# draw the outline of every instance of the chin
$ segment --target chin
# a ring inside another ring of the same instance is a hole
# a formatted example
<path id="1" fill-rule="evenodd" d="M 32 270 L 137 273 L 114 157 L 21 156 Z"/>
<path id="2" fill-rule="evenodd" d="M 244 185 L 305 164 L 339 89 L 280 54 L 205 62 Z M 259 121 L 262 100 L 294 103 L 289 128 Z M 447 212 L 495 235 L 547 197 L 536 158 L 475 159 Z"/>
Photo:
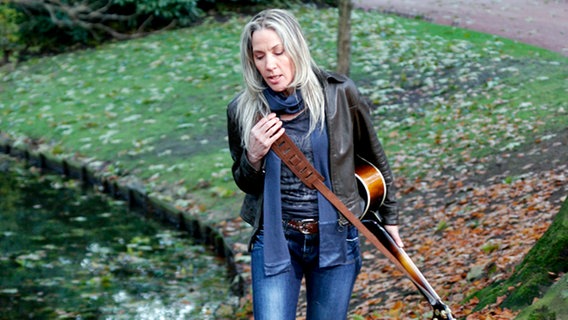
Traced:
<path id="1" fill-rule="evenodd" d="M 270 86 L 271 89 L 276 92 L 280 93 L 284 92 L 288 90 L 288 86 L 280 85 L 276 85 L 278 86 Z"/>

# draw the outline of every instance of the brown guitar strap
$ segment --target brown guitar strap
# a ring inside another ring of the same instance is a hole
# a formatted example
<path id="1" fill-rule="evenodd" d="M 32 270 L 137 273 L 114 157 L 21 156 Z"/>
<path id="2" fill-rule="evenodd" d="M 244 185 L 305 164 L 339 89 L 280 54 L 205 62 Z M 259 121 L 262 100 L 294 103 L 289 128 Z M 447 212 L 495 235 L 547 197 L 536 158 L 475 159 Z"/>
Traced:
<path id="1" fill-rule="evenodd" d="M 343 203 L 323 182 L 324 179 L 311 164 L 300 150 L 289 137 L 285 132 L 272 146 L 272 149 L 289 168 L 293 173 L 297 175 L 306 186 L 312 189 L 316 189 L 339 210 L 341 214 L 359 230 L 371 243 L 400 269 L 406 273 L 404 266 L 396 258 L 379 240 Z"/>
<path id="2" fill-rule="evenodd" d="M 369 228 L 349 210 L 339 198 L 325 185 L 323 176 L 314 168 L 301 151 L 285 132 L 272 146 L 272 149 L 279 157 L 302 182 L 309 188 L 318 190 L 322 195 L 336 207 L 344 217 L 358 229 L 365 238 L 369 241 L 404 273 L 417 286 L 420 291 L 427 299 L 434 309 L 434 314 L 432 319 L 442 319 L 453 320 L 451 310 L 443 303 L 420 271 L 404 251 L 403 249 L 398 247 L 391 238 L 390 245 L 397 248 L 389 250 Z M 380 226 L 382 239 L 385 240 L 384 234 L 388 233 Z"/>

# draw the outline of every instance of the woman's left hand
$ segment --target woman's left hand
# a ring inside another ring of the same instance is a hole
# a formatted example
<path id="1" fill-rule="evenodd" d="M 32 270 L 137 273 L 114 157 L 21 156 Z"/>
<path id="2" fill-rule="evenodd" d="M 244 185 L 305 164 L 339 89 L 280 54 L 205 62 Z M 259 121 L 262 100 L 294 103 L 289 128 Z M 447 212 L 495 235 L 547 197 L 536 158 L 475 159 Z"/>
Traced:
<path id="1" fill-rule="evenodd" d="M 386 225 L 384 226 L 387 231 L 392 237 L 396 243 L 399 247 L 404 248 L 404 244 L 400 237 L 399 233 L 399 229 L 397 225 Z"/>

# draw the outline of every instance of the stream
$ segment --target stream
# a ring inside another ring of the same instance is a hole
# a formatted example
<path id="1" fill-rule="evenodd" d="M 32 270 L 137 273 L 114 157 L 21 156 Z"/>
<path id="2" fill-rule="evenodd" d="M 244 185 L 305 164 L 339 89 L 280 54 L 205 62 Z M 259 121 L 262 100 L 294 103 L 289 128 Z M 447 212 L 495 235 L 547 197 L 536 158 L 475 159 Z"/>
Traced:
<path id="1" fill-rule="evenodd" d="M 112 200 L 92 190 L 85 190 L 75 181 L 65 179 L 57 175 L 42 174 L 0 154 L 0 319 L 216 319 L 220 312 L 233 313 L 238 298 L 229 291 L 226 263 L 202 245 L 196 244 L 183 233 L 129 211 L 124 202 Z"/>

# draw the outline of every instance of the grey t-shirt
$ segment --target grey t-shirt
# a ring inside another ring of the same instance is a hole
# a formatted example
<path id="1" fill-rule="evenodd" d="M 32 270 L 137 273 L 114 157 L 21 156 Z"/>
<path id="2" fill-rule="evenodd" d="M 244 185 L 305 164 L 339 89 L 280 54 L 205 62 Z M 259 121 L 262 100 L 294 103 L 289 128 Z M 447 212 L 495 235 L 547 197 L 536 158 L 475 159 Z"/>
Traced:
<path id="1" fill-rule="evenodd" d="M 317 219 L 318 213 L 317 190 L 309 188 L 282 162 L 281 173 L 281 187 L 282 209 L 282 215 L 283 219 L 303 219 L 312 218 Z M 304 154 L 309 161 L 313 164 L 313 151 L 310 138 L 307 134 L 309 129 L 309 112 L 305 111 L 290 121 L 284 121 L 283 125 L 288 135 L 292 140 Z"/>

